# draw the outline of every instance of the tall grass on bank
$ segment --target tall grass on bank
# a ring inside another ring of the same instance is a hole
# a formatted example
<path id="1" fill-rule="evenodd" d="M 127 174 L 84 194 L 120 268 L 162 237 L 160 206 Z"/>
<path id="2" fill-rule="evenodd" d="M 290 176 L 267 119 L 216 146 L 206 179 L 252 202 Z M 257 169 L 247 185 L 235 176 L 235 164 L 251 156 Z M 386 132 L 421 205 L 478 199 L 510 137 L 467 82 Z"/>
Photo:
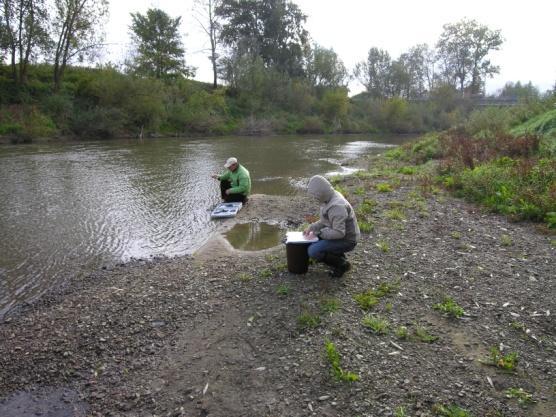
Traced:
<path id="1" fill-rule="evenodd" d="M 510 129 L 512 122 L 504 109 L 498 109 L 505 114 L 497 119 L 496 110 L 490 109 L 489 113 L 494 125 L 489 127 L 487 119 L 477 116 L 471 118 L 468 125 L 439 134 L 426 136 L 423 140 L 394 149 L 386 155 L 391 158 L 421 164 L 433 159 L 437 160 L 437 180 L 458 196 L 483 205 L 496 212 L 508 215 L 516 219 L 544 222 L 550 227 L 556 228 L 556 110 L 549 110 L 530 119 Z"/>

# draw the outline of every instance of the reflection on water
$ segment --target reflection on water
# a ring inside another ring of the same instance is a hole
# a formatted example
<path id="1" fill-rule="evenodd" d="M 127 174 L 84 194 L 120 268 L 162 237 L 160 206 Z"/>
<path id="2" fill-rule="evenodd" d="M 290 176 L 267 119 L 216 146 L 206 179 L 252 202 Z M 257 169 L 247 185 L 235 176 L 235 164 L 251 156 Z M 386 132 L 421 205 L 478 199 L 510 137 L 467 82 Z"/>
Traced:
<path id="1" fill-rule="evenodd" d="M 159 255 L 178 256 L 192 252 L 209 238 L 217 226 L 210 220 L 209 211 L 219 200 L 218 184 L 210 175 L 223 171 L 223 163 L 230 156 L 234 156 L 250 170 L 253 181 L 252 193 L 286 195 L 298 192 L 310 176 L 344 170 L 343 164 L 362 154 L 382 151 L 389 146 L 407 141 L 404 137 L 351 136 L 272 137 L 232 137 L 197 139 L 159 139 L 140 142 L 132 140 L 67 144 L 40 144 L 0 146 L 0 316 L 13 304 L 29 300 L 68 277 L 86 273 L 102 265 Z"/>
<path id="2" fill-rule="evenodd" d="M 281 229 L 277 226 L 262 222 L 260 223 L 256 222 L 254 223 L 236 224 L 232 229 L 225 234 L 227 239 L 235 249 L 247 251 L 254 251 L 261 250 L 273 247 L 279 244 L 281 239 Z"/>

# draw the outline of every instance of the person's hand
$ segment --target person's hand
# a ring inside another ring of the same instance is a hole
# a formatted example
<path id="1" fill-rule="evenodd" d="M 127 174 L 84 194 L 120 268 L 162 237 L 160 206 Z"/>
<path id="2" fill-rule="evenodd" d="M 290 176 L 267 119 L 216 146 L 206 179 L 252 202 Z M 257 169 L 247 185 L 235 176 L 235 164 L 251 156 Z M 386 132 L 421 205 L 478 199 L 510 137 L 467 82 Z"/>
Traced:
<path id="1" fill-rule="evenodd" d="M 225 192 L 226 195 L 230 195 L 230 189 L 226 189 Z"/>
<path id="2" fill-rule="evenodd" d="M 305 238 L 308 240 L 309 240 L 313 239 L 317 237 L 314 231 L 310 230 L 309 229 L 305 235 L 304 233 Z"/>

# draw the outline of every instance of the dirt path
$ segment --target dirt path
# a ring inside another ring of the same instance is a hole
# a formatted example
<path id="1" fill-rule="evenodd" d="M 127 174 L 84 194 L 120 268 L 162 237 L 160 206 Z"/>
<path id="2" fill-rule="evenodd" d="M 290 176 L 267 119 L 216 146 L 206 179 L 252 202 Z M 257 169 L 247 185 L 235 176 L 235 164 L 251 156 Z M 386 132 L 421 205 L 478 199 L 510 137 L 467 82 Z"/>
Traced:
<path id="1" fill-rule="evenodd" d="M 513 223 L 441 194 L 423 196 L 417 184 L 408 178 L 391 192 L 377 193 L 374 186 L 386 178 L 352 178 L 341 184 L 357 208 L 365 198 L 372 207 L 366 218 L 375 226 L 350 256 L 354 268 L 341 280 L 332 280 L 321 265 L 312 265 L 307 275 L 300 276 L 287 273 L 284 247 L 249 255 L 231 251 L 213 252 L 209 245 L 195 257 L 135 263 L 98 273 L 5 319 L 0 331 L 0 416 L 19 416 L 42 405 L 42 415 L 55 416 L 401 416 L 442 416 L 442 407 L 457 405 L 475 416 L 527 416 L 550 417 L 556 415 L 556 330 L 554 325 L 556 253 L 552 237 L 539 233 L 533 225 Z M 316 210 L 306 198 L 255 198 L 238 221 L 271 220 L 291 229 Z M 359 382 L 343 382 L 334 378 L 325 351 L 325 342 L 332 342 L 340 356 L 341 369 L 358 374 Z M 519 360 L 514 370 L 508 371 L 487 364 L 492 346 L 504 354 L 517 353 Z M 388 290 L 369 311 L 362 310 L 354 297 L 381 285 Z M 432 307 L 448 296 L 466 311 L 462 319 L 449 318 Z M 377 334 L 362 324 L 366 316 L 388 320 L 389 332 Z M 507 394 L 511 388 L 523 388 L 536 402 L 523 406 Z M 437 340 L 425 342 L 426 334 Z"/>

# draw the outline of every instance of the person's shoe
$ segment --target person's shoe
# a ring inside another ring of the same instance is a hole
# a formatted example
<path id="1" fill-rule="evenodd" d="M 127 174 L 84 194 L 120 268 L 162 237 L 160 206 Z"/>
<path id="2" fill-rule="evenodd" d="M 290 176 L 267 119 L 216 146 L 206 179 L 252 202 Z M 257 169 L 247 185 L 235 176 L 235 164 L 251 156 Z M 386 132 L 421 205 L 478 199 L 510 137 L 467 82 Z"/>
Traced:
<path id="1" fill-rule="evenodd" d="M 346 271 L 347 272 L 351 268 L 351 264 L 345 259 L 345 256 L 335 254 L 331 253 L 326 253 L 323 262 L 332 268 L 329 274 L 331 277 L 338 278 L 342 277 Z"/>

